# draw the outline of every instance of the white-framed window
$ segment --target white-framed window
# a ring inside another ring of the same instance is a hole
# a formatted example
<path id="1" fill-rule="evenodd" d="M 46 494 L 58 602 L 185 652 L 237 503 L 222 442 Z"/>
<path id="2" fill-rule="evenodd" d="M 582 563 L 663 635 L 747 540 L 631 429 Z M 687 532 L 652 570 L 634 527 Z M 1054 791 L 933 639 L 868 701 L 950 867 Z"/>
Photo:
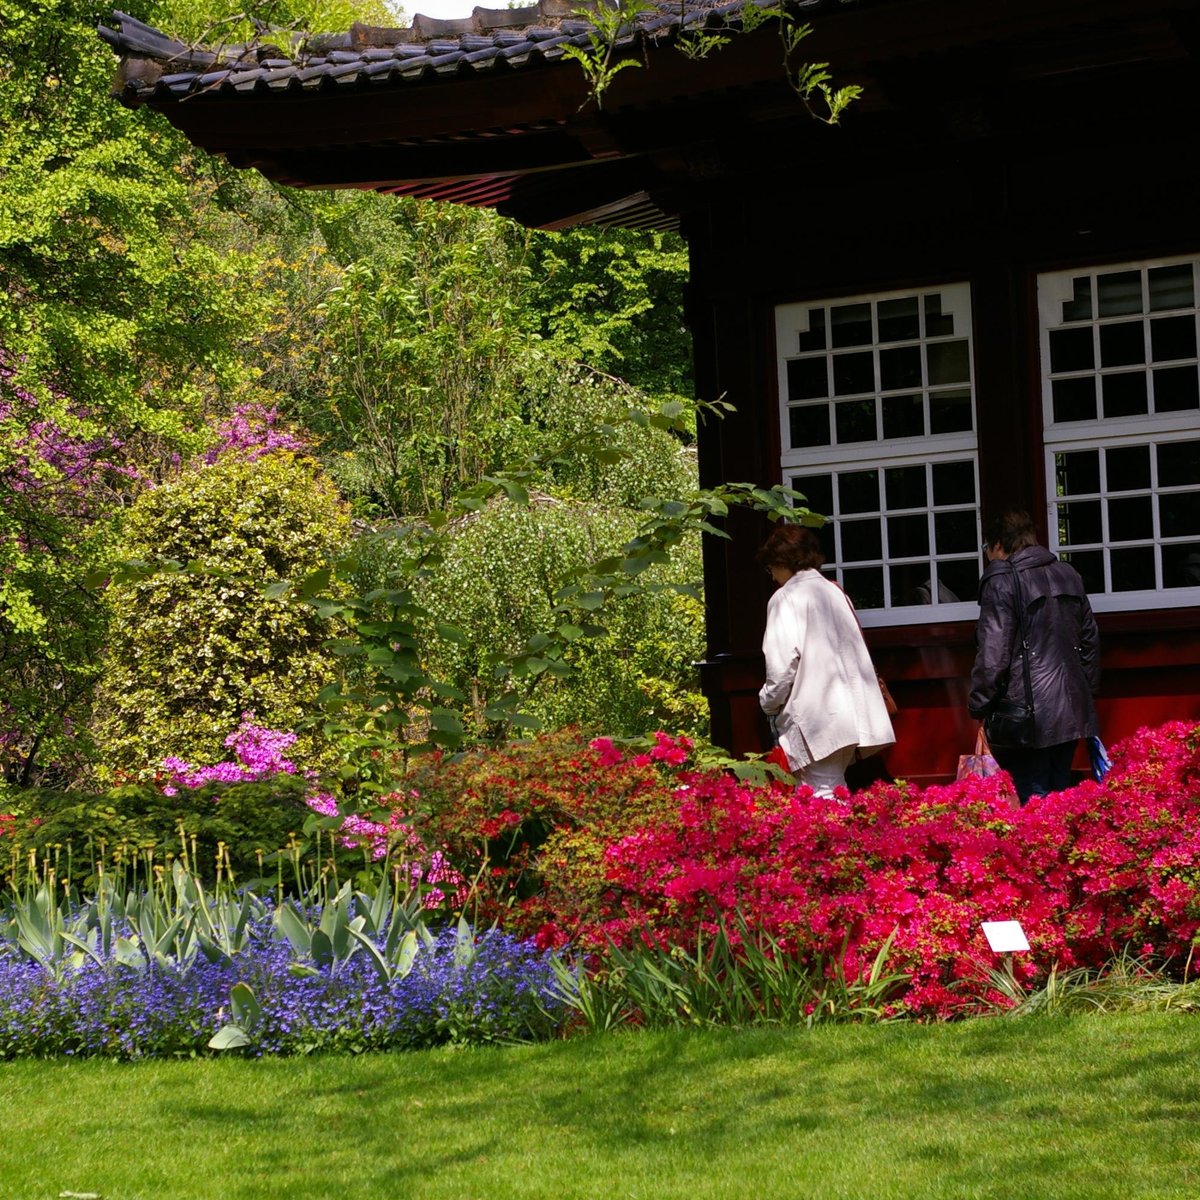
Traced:
<path id="1" fill-rule="evenodd" d="M 978 472 L 969 284 L 956 284 L 778 306 L 775 313 L 783 480 L 805 495 L 808 507 L 830 518 L 822 531 L 828 571 L 852 597 L 864 627 L 974 618 L 981 567 Z"/>
<path id="2" fill-rule="evenodd" d="M 1043 389 L 1045 463 L 1050 547 L 1078 569 L 1098 612 L 1200 605 L 1200 258 L 1164 259 L 1045 274 L 1038 281 Z"/>

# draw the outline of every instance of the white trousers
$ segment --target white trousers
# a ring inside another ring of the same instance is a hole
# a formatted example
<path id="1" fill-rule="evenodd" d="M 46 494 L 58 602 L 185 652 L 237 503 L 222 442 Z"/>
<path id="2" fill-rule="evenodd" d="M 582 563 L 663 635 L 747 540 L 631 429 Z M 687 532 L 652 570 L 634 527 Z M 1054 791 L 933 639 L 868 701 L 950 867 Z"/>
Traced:
<path id="1" fill-rule="evenodd" d="M 836 787 L 846 786 L 845 771 L 854 758 L 856 747 L 850 746 L 841 749 L 826 757 L 793 771 L 798 783 L 810 786 L 816 796 L 832 798 Z"/>

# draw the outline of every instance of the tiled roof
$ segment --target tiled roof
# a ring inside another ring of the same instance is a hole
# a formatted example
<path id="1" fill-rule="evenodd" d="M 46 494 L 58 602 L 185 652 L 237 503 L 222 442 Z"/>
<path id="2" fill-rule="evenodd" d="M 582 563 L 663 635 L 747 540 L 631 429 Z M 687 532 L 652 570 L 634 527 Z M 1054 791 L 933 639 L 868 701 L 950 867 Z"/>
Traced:
<path id="1" fill-rule="evenodd" d="M 562 61 L 567 46 L 587 47 L 592 24 L 575 14 L 584 4 L 570 0 L 539 0 L 536 4 L 510 9 L 475 8 L 470 17 L 445 21 L 417 14 L 408 28 L 381 28 L 355 24 L 347 34 L 310 36 L 288 54 L 272 43 L 269 29 L 256 43 L 213 50 L 182 44 L 123 12 L 113 12 L 114 28 L 99 27 L 99 34 L 123 60 L 122 99 L 128 104 L 169 101 L 200 93 L 270 95 L 435 80 Z M 778 0 L 650 0 L 652 9 L 623 30 L 617 45 L 632 45 L 636 39 L 668 40 L 682 32 L 734 22 L 743 7 L 768 7 Z M 852 0 L 791 0 L 789 8 L 802 12 L 841 5 Z"/>

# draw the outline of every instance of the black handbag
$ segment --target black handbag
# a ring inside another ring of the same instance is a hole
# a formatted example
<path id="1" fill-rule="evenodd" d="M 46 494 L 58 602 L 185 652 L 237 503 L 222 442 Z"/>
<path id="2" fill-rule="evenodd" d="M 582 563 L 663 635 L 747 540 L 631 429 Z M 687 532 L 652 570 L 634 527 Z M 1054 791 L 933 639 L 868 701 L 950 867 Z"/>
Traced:
<path id="1" fill-rule="evenodd" d="M 1013 574 L 1014 590 L 1021 646 L 1025 697 L 1024 703 L 1003 697 L 995 701 L 984 721 L 984 729 L 988 741 L 993 747 L 1010 748 L 1025 748 L 1032 745 L 1036 734 L 1035 715 L 1028 657 L 1028 641 L 1025 620 L 1025 609 L 1019 575 L 1014 565 L 1008 562 Z"/>

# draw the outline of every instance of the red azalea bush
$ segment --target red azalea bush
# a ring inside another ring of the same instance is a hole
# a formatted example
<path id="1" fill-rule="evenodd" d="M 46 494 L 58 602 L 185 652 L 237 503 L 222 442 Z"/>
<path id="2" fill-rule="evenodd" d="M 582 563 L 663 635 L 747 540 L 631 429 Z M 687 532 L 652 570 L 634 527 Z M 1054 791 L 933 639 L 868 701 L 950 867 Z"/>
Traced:
<path id="1" fill-rule="evenodd" d="M 904 784 L 879 784 L 842 802 L 815 798 L 807 788 L 749 787 L 708 773 L 680 776 L 678 812 L 670 819 L 633 831 L 606 851 L 612 889 L 590 932 L 592 946 L 639 936 L 662 943 L 693 940 L 697 929 L 737 913 L 750 928 L 767 930 L 804 959 L 843 957 L 848 975 L 869 971 L 878 948 L 895 932 L 889 965 L 912 976 L 903 1004 L 912 1012 L 942 1016 L 973 1007 L 986 991 L 988 968 L 998 965 L 980 930 L 984 920 L 1020 919 L 1032 951 L 1018 960 L 1018 971 L 1032 982 L 1052 966 L 1097 966 L 1128 947 L 1162 962 L 1183 963 L 1200 924 L 1200 728 L 1176 723 L 1144 731 L 1113 748 L 1113 769 L 1102 785 L 1090 781 L 1013 811 L 1010 780 L 1004 774 L 920 790 Z"/>
<path id="2" fill-rule="evenodd" d="M 475 887 L 473 903 L 479 919 L 500 919 L 513 931 L 537 936 L 543 945 L 560 945 L 574 936 L 584 915 L 592 913 L 607 889 L 604 849 L 631 829 L 648 822 L 667 818 L 675 809 L 673 768 L 683 764 L 692 746 L 687 739 L 674 740 L 660 734 L 649 751 L 627 758 L 605 738 L 589 742 L 575 729 L 566 729 L 507 747 L 448 756 L 437 753 L 418 760 L 398 794 L 427 844 L 439 846 Z"/>
<path id="3" fill-rule="evenodd" d="M 805 961 L 841 959 L 848 974 L 866 972 L 888 936 L 894 937 L 888 965 L 911 975 L 903 1005 L 913 1013 L 942 1016 L 972 1009 L 987 992 L 988 969 L 998 965 L 980 930 L 985 920 L 1020 919 L 1032 952 L 1017 959 L 1018 974 L 1035 983 L 1052 966 L 1095 966 L 1128 948 L 1181 970 L 1200 924 L 1200 727 L 1177 722 L 1136 734 L 1113 748 L 1110 776 L 1015 808 L 1007 775 L 920 789 L 906 784 L 878 784 L 841 802 L 814 797 L 808 788 L 741 782 L 725 772 L 689 767 L 690 744 L 659 735 L 650 751 L 629 757 L 602 738 L 586 746 L 570 732 L 536 740 L 523 746 L 421 765 L 410 781 L 427 811 L 425 837 L 446 847 L 465 874 L 480 873 L 483 911 L 552 945 L 570 939 L 586 951 L 639 938 L 658 945 L 688 944 L 719 919 L 769 933 Z"/>

